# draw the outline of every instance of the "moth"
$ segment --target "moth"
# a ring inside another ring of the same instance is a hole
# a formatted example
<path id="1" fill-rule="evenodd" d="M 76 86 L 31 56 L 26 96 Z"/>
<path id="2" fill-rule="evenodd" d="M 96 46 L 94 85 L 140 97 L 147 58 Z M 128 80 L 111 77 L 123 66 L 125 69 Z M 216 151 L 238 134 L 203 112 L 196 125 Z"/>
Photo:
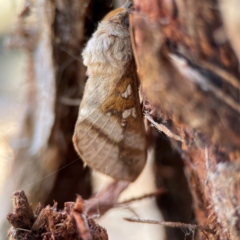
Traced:
<path id="1" fill-rule="evenodd" d="M 87 72 L 88 78 L 81 103 L 73 137 L 74 147 L 82 159 L 92 168 L 116 179 L 122 180 L 133 181 L 137 178 L 145 166 L 146 158 L 146 140 L 142 114 L 140 104 L 138 89 L 138 82 L 135 63 L 132 50 L 129 26 L 129 15 L 133 4 L 127 2 L 124 6 L 109 13 L 100 23 L 96 31 L 88 42 L 82 53 L 83 62 L 87 67 Z"/>

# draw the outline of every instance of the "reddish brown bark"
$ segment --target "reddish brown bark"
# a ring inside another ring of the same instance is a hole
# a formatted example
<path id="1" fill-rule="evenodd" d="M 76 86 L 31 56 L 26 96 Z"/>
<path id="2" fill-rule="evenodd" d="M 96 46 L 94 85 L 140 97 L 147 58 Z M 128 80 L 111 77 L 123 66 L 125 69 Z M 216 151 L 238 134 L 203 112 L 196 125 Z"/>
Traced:
<path id="1" fill-rule="evenodd" d="M 197 223 L 201 225 L 207 225 L 217 231 L 214 236 L 207 235 L 209 239 L 236 239 L 240 233 L 238 226 L 240 220 L 237 209 L 238 201 L 238 187 L 239 166 L 238 162 L 240 151 L 240 119 L 239 90 L 240 86 L 237 57 L 229 41 L 228 35 L 223 26 L 219 9 L 218 3 L 206 1 L 141 1 L 135 0 L 135 12 L 131 18 L 135 56 L 138 66 L 138 72 L 141 84 L 141 88 L 144 99 L 144 109 L 154 124 L 156 128 L 164 132 L 172 142 L 172 146 L 178 151 L 185 164 L 185 171 L 193 200 L 193 207 Z M 226 194 L 226 185 L 229 185 L 229 194 Z M 225 39 L 221 42 L 218 33 Z"/>

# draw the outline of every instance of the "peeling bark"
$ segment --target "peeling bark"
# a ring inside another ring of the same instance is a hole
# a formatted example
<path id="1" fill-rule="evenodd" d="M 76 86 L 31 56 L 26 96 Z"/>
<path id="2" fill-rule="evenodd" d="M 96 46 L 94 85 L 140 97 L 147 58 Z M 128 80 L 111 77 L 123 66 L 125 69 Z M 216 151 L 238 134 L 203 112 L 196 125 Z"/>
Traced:
<path id="1" fill-rule="evenodd" d="M 237 36 L 232 29 L 237 26 L 235 17 L 231 24 L 231 29 L 228 28 L 231 20 L 223 9 L 223 3 L 236 10 L 238 6 L 220 0 L 221 8 L 216 1 L 154 1 L 141 1 L 135 0 L 135 6 L 136 10 L 131 19 L 135 58 L 136 58 L 144 107 L 147 117 L 157 129 L 165 134 L 172 141 L 172 146 L 180 154 L 185 164 L 185 171 L 193 200 L 193 208 L 197 224 L 213 227 L 217 233 L 213 236 L 207 235 L 209 239 L 235 239 L 238 234 L 238 224 L 239 219 L 237 207 L 239 205 L 237 188 L 238 182 L 238 161 L 240 153 L 240 115 L 239 92 L 240 85 L 238 68 Z M 231 187 L 231 195 L 226 194 L 227 185 Z M 221 14 L 224 15 L 224 24 L 221 18 Z M 231 176 L 231 180 L 226 179 Z"/>

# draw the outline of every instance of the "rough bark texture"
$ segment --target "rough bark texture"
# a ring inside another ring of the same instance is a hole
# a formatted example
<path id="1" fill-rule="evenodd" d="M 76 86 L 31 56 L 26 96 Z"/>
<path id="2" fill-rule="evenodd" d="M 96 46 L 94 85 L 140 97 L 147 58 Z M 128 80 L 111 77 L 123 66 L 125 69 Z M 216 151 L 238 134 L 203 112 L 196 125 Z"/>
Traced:
<path id="1" fill-rule="evenodd" d="M 239 226 L 240 220 L 238 207 L 239 203 L 239 186 L 240 122 L 239 86 L 240 87 L 237 56 L 240 44 L 236 44 L 237 34 L 226 28 L 227 24 L 238 25 L 238 18 L 226 17 L 223 24 L 221 16 L 229 14 L 226 9 L 221 8 L 223 4 L 228 5 L 226 1 L 182 1 L 178 0 L 174 1 L 157 0 L 145 1 L 135 0 L 135 12 L 131 18 L 135 57 L 137 62 L 145 113 L 157 129 L 164 132 L 172 142 L 172 146 L 180 155 L 184 161 L 186 174 L 193 201 L 193 206 L 196 222 L 201 225 L 207 225 L 215 230 L 215 235 L 207 234 L 206 239 L 237 239 L 240 234 Z M 236 9 L 239 3 L 235 3 Z M 197 238 L 200 239 L 200 232 Z"/>

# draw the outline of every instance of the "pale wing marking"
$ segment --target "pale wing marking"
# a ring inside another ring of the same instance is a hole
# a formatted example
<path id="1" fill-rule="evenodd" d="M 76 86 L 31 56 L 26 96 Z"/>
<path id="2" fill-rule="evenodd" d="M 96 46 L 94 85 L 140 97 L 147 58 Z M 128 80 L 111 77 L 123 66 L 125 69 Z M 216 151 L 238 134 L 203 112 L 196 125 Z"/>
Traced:
<path id="1" fill-rule="evenodd" d="M 90 115 L 91 117 L 92 112 L 93 114 L 95 110 L 94 108 L 91 112 L 82 119 L 81 120 L 79 123 L 79 124 L 84 121 L 88 118 L 89 118 Z"/>

